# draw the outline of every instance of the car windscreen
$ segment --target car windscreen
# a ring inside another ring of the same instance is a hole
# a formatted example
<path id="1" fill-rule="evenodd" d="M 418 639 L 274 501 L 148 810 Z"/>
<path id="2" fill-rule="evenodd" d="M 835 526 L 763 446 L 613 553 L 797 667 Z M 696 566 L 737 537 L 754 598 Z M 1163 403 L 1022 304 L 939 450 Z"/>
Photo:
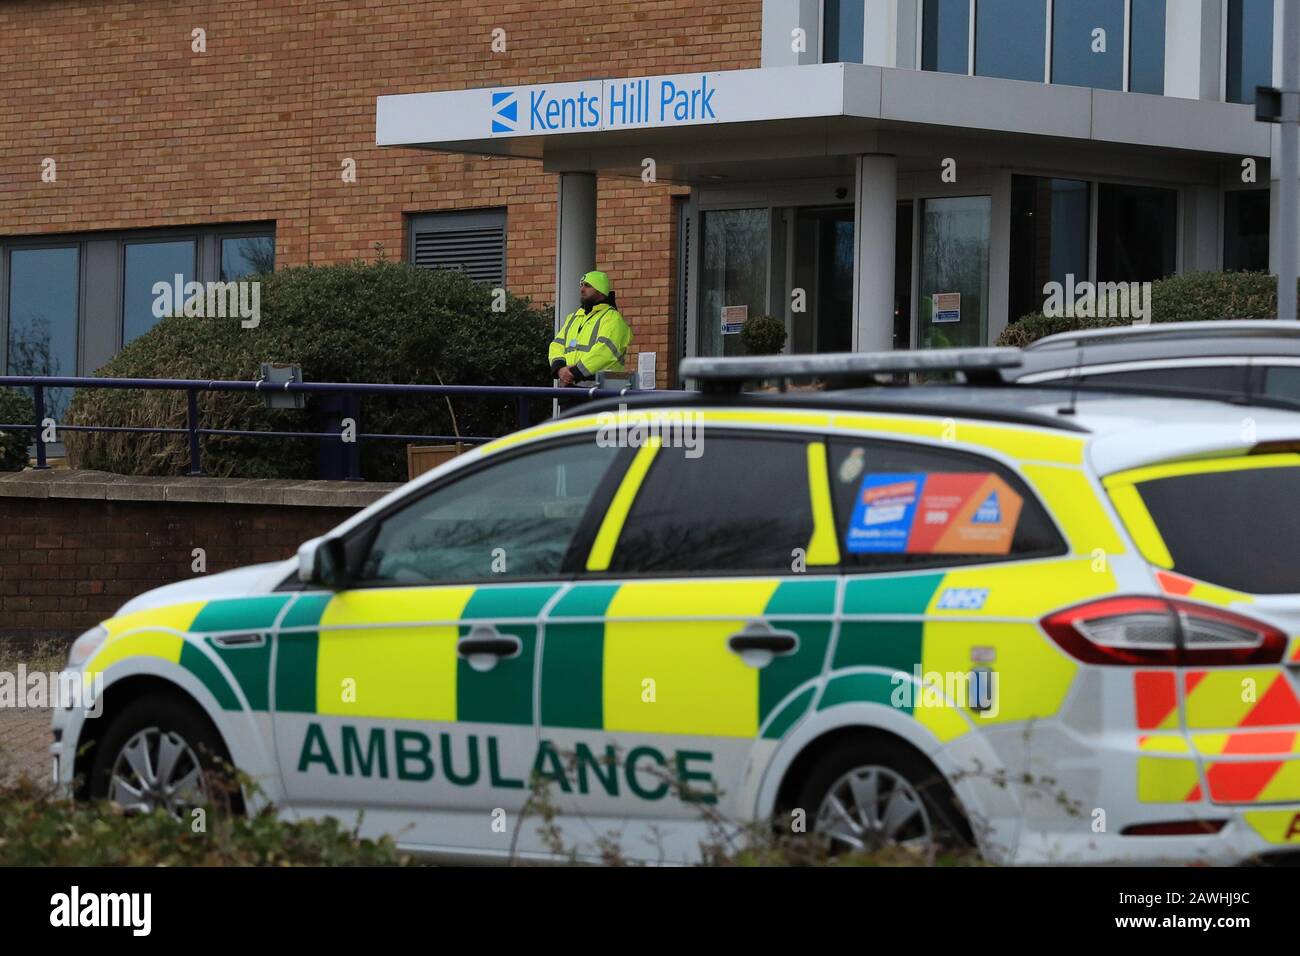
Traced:
<path id="1" fill-rule="evenodd" d="M 1205 471 L 1142 481 L 1136 487 L 1172 558 L 1175 572 L 1225 587 L 1258 594 L 1300 593 L 1300 474 L 1300 464 L 1287 466 Z"/>

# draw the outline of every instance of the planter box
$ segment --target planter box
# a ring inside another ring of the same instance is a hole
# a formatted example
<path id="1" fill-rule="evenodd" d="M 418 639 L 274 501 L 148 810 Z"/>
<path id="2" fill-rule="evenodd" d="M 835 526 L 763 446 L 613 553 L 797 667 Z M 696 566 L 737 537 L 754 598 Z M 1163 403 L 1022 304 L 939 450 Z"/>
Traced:
<path id="1" fill-rule="evenodd" d="M 462 453 L 466 452 L 467 446 L 462 441 L 454 444 L 425 446 L 407 445 L 408 473 L 408 480 L 413 479 Z"/>

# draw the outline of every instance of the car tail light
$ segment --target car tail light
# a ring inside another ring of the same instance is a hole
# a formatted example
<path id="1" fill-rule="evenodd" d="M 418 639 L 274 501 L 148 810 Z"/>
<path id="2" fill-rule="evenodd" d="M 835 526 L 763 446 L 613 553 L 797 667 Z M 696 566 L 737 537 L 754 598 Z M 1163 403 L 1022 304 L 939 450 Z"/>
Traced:
<path id="1" fill-rule="evenodd" d="M 1229 611 L 1178 600 L 1144 597 L 1118 597 L 1099 600 L 1059 611 L 1044 618 L 1041 623 L 1046 632 L 1068 653 L 1086 663 L 1126 666 L 1229 665 L 1279 663 L 1288 641 L 1285 634 L 1272 626 Z"/>

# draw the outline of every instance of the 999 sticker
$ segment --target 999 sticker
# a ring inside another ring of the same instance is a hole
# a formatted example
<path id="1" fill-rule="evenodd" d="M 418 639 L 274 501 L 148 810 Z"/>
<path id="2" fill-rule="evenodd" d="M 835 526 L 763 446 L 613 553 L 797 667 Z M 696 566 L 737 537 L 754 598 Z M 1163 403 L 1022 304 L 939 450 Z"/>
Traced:
<path id="1" fill-rule="evenodd" d="M 996 474 L 984 472 L 959 472 L 955 473 L 868 473 L 862 477 L 845 540 L 846 550 L 851 553 L 962 554 L 1009 554 L 1024 499 Z"/>

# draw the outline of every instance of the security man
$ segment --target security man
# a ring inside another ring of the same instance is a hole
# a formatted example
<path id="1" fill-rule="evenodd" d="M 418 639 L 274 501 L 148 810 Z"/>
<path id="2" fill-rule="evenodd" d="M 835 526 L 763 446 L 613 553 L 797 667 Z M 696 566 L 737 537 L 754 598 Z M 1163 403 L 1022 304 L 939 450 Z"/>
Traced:
<path id="1" fill-rule="evenodd" d="M 564 386 L 572 386 L 594 378 L 599 371 L 622 372 L 632 333 L 616 306 L 616 295 L 611 291 L 609 278 L 603 271 L 589 271 L 581 277 L 580 297 L 581 307 L 566 317 L 549 348 L 549 358 L 552 372 Z"/>

